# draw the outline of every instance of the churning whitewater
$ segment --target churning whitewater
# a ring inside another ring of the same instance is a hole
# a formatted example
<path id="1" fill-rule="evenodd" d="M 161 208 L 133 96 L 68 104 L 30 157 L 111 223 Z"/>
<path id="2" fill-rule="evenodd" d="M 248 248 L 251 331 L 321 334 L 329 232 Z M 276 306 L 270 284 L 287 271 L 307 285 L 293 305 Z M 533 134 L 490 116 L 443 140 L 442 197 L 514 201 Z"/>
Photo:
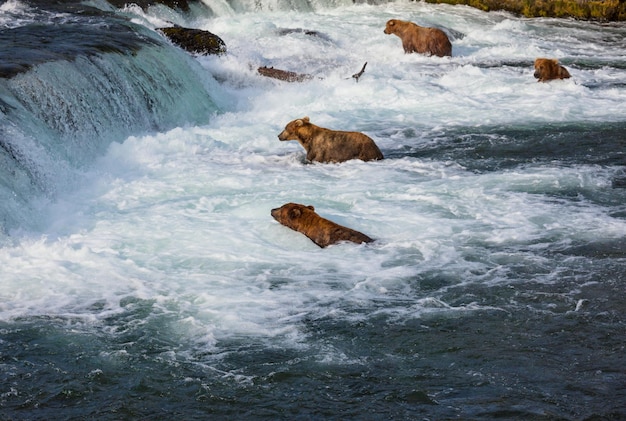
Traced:
<path id="1" fill-rule="evenodd" d="M 273 2 L 211 2 L 183 14 L 161 7 L 117 9 L 94 1 L 102 16 L 9 1 L 0 6 L 0 42 L 20 57 L 4 54 L 0 92 L 0 268 L 0 419 L 204 419 L 211 418 L 266 419 L 617 419 L 626 416 L 624 353 L 626 254 L 626 25 L 523 17 L 465 7 L 400 1 L 380 4 Z M 289 121 L 307 116 L 318 126 L 368 134 L 383 152 L 385 160 L 334 164 L 308 163 L 298 142 L 280 142 L 277 136 Z M 371 244 L 340 244 L 321 249 L 306 237 L 275 222 L 269 211 L 289 202 L 313 205 L 319 215 L 376 239 Z M 452 58 L 405 54 L 399 38 L 382 32 L 389 18 L 442 28 L 452 41 Z M 207 30 L 223 39 L 229 52 L 221 56 L 191 56 L 168 41 L 156 29 L 173 24 Z M 539 84 L 532 75 L 536 57 L 558 58 L 572 78 Z M 309 81 L 290 83 L 264 77 L 256 70 L 263 66 L 312 75 Z M 55 48 L 46 51 L 38 42 L 43 27 Z M 359 81 L 350 77 L 368 63 Z"/>

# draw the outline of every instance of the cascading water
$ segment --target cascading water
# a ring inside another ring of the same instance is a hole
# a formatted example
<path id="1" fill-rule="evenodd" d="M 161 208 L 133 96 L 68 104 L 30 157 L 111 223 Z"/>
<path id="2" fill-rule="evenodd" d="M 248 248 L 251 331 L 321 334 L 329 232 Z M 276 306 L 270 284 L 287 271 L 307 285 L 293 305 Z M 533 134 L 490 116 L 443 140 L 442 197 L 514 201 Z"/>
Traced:
<path id="1" fill-rule="evenodd" d="M 188 55 L 170 44 L 157 34 L 142 27 L 102 17 L 100 23 L 83 22 L 44 26 L 30 23 L 25 26 L 4 28 L 0 38 L 5 50 L 5 58 L 14 57 L 21 62 L 19 67 L 5 66 L 7 77 L 0 79 L 1 104 L 0 137 L 1 167 L 3 184 L 0 193 L 4 205 L 0 210 L 0 223 L 4 232 L 41 219 L 36 213 L 28 216 L 29 200 L 42 194 L 49 195 L 61 188 L 73 187 L 81 169 L 103 153 L 111 142 L 121 141 L 133 133 L 155 132 L 180 125 L 205 122 L 218 111 L 210 91 L 218 88 L 214 80 Z"/>

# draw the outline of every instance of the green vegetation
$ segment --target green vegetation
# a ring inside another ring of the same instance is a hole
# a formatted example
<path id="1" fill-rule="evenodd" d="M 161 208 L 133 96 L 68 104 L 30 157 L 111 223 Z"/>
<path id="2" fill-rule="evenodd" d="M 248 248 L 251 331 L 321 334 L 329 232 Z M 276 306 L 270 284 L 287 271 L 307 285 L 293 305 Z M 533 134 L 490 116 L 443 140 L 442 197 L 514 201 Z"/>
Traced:
<path id="1" fill-rule="evenodd" d="M 503 10 L 527 17 L 547 17 L 570 18 L 589 20 L 612 21 L 626 21 L 626 0 L 423 0 L 429 3 L 463 4 L 486 11 L 495 10 Z"/>

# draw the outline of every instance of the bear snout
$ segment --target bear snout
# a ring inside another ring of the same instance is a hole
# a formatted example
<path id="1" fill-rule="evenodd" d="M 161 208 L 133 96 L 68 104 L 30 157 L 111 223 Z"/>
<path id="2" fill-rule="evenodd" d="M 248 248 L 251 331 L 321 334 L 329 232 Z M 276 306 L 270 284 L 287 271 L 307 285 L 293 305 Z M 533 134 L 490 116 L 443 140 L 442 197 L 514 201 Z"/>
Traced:
<path id="1" fill-rule="evenodd" d="M 541 77 L 541 72 L 540 70 L 536 70 L 534 73 L 534 77 L 537 79 L 540 79 Z"/>
<path id="2" fill-rule="evenodd" d="M 271 210 L 271 215 L 274 219 L 278 220 L 278 219 L 280 215 L 280 209 L 282 208 L 275 208 Z"/>
<path id="3" fill-rule="evenodd" d="M 278 139 L 282 141 L 290 140 L 289 139 L 289 133 L 285 130 L 278 135 Z"/>

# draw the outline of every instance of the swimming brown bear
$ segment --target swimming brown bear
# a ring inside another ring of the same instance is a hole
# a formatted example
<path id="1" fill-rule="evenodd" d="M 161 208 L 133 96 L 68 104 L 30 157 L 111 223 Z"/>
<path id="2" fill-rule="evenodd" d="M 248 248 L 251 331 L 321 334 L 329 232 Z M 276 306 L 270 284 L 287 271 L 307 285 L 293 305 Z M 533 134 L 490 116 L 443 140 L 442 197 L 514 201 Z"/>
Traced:
<path id="1" fill-rule="evenodd" d="M 271 214 L 274 219 L 283 225 L 305 235 L 321 248 L 340 242 L 347 241 L 353 242 L 358 244 L 374 242 L 374 240 L 365 234 L 338 224 L 322 217 L 317 214 L 313 206 L 307 206 L 295 203 L 287 203 L 280 207 L 271 210 Z"/>
<path id="2" fill-rule="evenodd" d="M 560 79 L 565 79 L 571 77 L 567 69 L 559 64 L 558 59 L 542 58 L 537 58 L 534 63 L 535 72 L 534 73 L 534 77 L 538 79 L 538 82 L 546 82 L 551 80 Z"/>
<path id="3" fill-rule="evenodd" d="M 451 56 L 452 50 L 452 46 L 447 34 L 440 29 L 420 26 L 412 22 L 392 19 L 387 22 L 384 33 L 397 35 L 401 40 L 405 53 L 413 53 L 413 52 L 430 55 L 435 55 L 440 57 Z"/>
<path id="4" fill-rule="evenodd" d="M 312 162 L 335 163 L 347 161 L 353 159 L 359 159 L 364 161 L 384 159 L 383 154 L 371 138 L 361 132 L 337 131 L 324 128 L 311 124 L 308 116 L 303 118 L 294 120 L 287 124 L 285 128 L 277 137 L 282 141 L 297 140 L 307 152 L 306 159 Z"/>

